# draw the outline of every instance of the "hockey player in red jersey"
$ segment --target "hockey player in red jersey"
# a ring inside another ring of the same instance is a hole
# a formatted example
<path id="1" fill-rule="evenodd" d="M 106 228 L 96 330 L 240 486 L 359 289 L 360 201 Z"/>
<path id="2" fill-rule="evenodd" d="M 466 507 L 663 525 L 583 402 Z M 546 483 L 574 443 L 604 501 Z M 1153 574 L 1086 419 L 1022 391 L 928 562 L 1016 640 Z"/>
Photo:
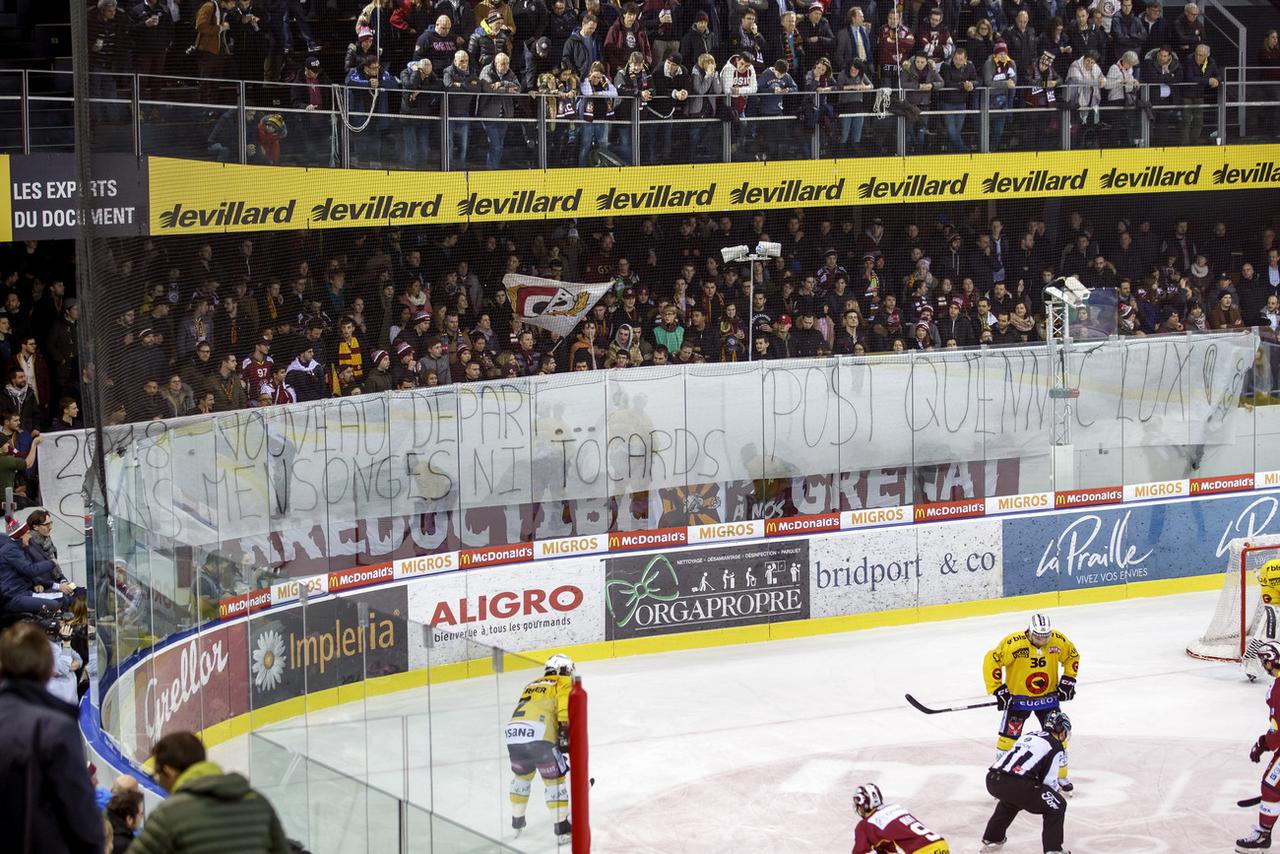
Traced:
<path id="1" fill-rule="evenodd" d="M 950 850 L 945 840 L 937 833 L 932 831 L 897 803 L 885 804 L 878 786 L 870 783 L 858 787 L 854 794 L 853 805 L 861 819 L 856 827 L 853 854 L 949 854 Z"/>
<path id="2" fill-rule="evenodd" d="M 1258 824 L 1250 836 L 1237 840 L 1236 851 L 1245 854 L 1249 852 L 1270 850 L 1272 830 L 1280 814 L 1280 751 L 1280 706 L 1280 678 L 1272 684 L 1268 695 L 1269 723 L 1268 731 L 1259 737 L 1250 751 L 1250 760 L 1258 764 L 1267 752 L 1272 752 L 1261 783 L 1261 800 Z M 1269 641 L 1258 647 L 1256 654 L 1258 664 L 1272 677 L 1280 677 L 1280 644 Z"/>

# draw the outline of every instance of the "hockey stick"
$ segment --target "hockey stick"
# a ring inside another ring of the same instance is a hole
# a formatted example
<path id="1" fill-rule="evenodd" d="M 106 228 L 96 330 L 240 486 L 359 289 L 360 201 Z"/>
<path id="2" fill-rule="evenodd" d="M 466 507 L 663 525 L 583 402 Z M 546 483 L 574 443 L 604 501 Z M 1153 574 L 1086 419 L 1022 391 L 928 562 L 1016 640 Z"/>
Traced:
<path id="1" fill-rule="evenodd" d="M 1237 806 L 1243 808 L 1253 807 L 1259 804 L 1262 800 L 1261 796 L 1255 796 L 1250 798 L 1244 799 L 1237 802 Z"/>
<path id="2" fill-rule="evenodd" d="M 931 708 L 923 704 L 909 693 L 904 695 L 908 703 L 922 713 L 929 715 L 988 707 L 997 706 L 997 701 L 993 699 L 970 703 L 965 703 L 937 708 Z"/>

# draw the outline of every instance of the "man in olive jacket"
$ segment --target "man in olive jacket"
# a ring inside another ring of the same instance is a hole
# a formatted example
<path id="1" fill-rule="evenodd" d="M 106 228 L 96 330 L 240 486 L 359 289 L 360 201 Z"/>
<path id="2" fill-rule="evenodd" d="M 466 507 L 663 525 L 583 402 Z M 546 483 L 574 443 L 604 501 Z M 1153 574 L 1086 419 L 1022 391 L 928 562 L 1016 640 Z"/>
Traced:
<path id="1" fill-rule="evenodd" d="M 160 739 L 153 748 L 154 778 L 171 796 L 148 817 L 142 832 L 128 850 L 135 854 L 231 854 L 235 852 L 285 854 L 290 850 L 279 819 L 268 801 L 249 787 L 247 779 L 236 773 L 226 774 L 219 766 L 207 760 L 204 746 L 192 732 L 174 732 Z"/>

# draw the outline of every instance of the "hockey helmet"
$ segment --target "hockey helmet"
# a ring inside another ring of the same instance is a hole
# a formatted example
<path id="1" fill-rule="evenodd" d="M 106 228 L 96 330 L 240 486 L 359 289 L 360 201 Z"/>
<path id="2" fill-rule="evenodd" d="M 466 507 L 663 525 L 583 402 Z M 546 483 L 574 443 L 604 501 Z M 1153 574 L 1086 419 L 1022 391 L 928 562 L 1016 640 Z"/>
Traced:
<path id="1" fill-rule="evenodd" d="M 1272 641 L 1268 641 L 1261 644 L 1256 651 L 1256 656 L 1260 665 L 1271 675 L 1277 675 L 1277 671 L 1280 671 L 1280 643 Z"/>
<path id="2" fill-rule="evenodd" d="M 871 815 L 884 804 L 883 796 L 877 785 L 872 783 L 860 785 L 855 791 L 853 797 L 853 806 L 858 815 L 865 818 Z"/>
<path id="3" fill-rule="evenodd" d="M 283 116 L 277 113 L 273 113 L 266 116 L 260 121 L 260 125 L 266 134 L 283 139 L 287 137 L 287 127 Z"/>
<path id="4" fill-rule="evenodd" d="M 575 665 L 571 658 L 563 654 L 555 654 L 548 658 L 544 667 L 546 675 L 562 675 L 569 676 L 573 674 L 575 670 Z"/>
<path id="5" fill-rule="evenodd" d="M 1063 740 L 1070 734 L 1072 727 L 1071 721 L 1066 714 L 1059 709 L 1053 709 L 1046 713 L 1043 719 L 1043 725 L 1046 731 L 1057 734 L 1061 734 Z"/>
<path id="6" fill-rule="evenodd" d="M 1035 613 L 1031 617 L 1027 631 L 1028 638 L 1035 647 L 1041 647 L 1048 643 L 1051 636 L 1051 626 L 1049 617 L 1042 613 Z"/>

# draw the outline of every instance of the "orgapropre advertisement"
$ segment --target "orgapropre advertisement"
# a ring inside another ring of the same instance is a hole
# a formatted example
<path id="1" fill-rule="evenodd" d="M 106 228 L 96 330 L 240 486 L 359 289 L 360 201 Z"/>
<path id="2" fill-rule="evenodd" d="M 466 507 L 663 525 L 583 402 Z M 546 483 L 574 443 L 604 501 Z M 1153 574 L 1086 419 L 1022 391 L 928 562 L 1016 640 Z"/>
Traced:
<path id="1" fill-rule="evenodd" d="M 613 558 L 606 561 L 607 640 L 645 637 L 684 632 L 809 618 L 809 543 L 804 539 L 746 544 L 734 547 L 663 552 Z"/>
<path id="2" fill-rule="evenodd" d="M 1000 520 L 984 519 L 814 537 L 810 544 L 812 617 L 829 617 L 938 604 L 999 598 L 1002 590 L 1004 550 Z"/>
<path id="3" fill-rule="evenodd" d="M 414 622 L 428 626 L 431 637 L 429 648 L 416 639 L 412 645 L 410 664 L 414 668 L 451 663 L 483 656 L 483 649 L 470 642 L 517 652 L 602 641 L 604 637 L 603 591 L 604 569 L 601 559 L 588 557 L 540 562 L 535 568 L 528 565 L 491 567 L 418 579 L 409 586 L 409 612 Z"/>
<path id="4" fill-rule="evenodd" d="M 249 619 L 249 681 L 251 708 L 255 709 L 294 697 L 371 678 L 405 672 L 408 668 L 407 597 L 403 585 L 384 589 L 376 589 L 353 596 L 326 598 L 311 604 L 272 609 Z M 364 621 L 361 617 L 361 603 L 368 608 Z"/>

